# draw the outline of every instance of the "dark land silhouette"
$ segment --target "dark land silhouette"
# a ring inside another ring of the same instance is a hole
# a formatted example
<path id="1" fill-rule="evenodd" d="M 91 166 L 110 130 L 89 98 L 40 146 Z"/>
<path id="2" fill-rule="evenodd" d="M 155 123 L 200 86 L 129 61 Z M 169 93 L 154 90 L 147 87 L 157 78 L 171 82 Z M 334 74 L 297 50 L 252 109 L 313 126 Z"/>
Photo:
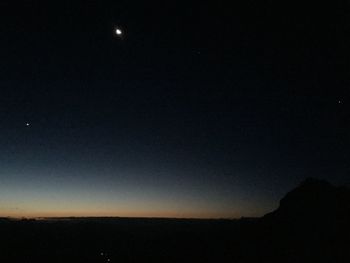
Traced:
<path id="1" fill-rule="evenodd" d="M 37 220 L 12 220 L 4 218 L 0 220 L 0 262 L 147 262 L 350 262 L 350 189 L 346 187 L 336 187 L 324 181 L 309 178 L 281 199 L 278 209 L 260 218 L 245 218 L 234 220 L 211 220 L 136 218 L 56 218 Z"/>

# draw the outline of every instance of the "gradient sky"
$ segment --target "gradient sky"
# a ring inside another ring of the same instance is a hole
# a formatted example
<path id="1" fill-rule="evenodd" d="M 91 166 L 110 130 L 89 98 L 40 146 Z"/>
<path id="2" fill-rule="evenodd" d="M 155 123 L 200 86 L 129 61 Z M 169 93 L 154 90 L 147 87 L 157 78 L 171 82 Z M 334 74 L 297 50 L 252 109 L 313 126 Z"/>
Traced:
<path id="1" fill-rule="evenodd" d="M 325 179 L 337 184 L 348 184 L 350 179 L 349 97 L 349 4 L 345 3 L 311 6 L 304 3 L 301 7 L 293 1 L 281 3 L 257 3 L 252 2 L 220 4 L 161 2 L 133 3 L 129 1 L 106 1 L 99 3 L 84 1 L 62 1 L 58 3 L 35 4 L 30 1 L 15 5 L 9 1 L 1 1 L 0 7 L 0 216 L 150 216 L 183 217 L 226 217 L 259 216 L 276 208 L 281 197 L 308 176 Z M 124 31 L 121 37 L 114 34 L 116 27 Z"/>

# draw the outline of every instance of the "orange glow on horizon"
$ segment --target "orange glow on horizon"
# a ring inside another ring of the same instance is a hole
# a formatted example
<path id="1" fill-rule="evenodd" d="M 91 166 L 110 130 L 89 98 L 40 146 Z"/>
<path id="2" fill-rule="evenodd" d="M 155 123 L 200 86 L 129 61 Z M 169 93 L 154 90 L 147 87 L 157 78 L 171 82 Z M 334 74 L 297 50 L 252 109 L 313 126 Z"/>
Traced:
<path id="1" fill-rule="evenodd" d="M 118 217 L 151 218 L 190 218 L 207 219 L 230 218 L 237 218 L 241 216 L 235 215 L 228 215 L 224 213 L 199 212 L 195 213 L 188 212 L 166 211 L 118 211 L 113 212 L 109 211 L 95 211 L 91 212 L 85 211 L 57 211 L 35 212 L 12 212 L 0 211 L 0 217 L 19 218 L 44 218 L 67 217 Z"/>

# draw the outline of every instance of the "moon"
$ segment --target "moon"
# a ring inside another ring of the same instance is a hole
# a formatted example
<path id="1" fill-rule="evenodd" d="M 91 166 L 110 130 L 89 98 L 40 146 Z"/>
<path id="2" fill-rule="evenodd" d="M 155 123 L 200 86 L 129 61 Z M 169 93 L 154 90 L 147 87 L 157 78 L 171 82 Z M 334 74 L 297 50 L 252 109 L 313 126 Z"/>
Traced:
<path id="1" fill-rule="evenodd" d="M 116 35 L 120 35 L 119 36 L 123 34 L 122 30 L 118 28 L 117 27 L 115 31 Z"/>

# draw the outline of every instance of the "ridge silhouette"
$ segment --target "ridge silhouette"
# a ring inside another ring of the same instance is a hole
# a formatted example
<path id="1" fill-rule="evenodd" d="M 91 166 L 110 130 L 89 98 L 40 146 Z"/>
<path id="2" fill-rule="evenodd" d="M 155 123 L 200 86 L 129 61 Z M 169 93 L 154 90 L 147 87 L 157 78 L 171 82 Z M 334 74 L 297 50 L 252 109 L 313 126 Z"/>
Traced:
<path id="1" fill-rule="evenodd" d="M 260 225 L 257 229 L 260 237 L 259 254 L 252 257 L 252 262 L 260 258 L 269 258 L 269 262 L 350 262 L 350 189 L 346 187 L 336 187 L 326 181 L 313 178 L 308 178 L 297 187 L 285 195 L 280 201 L 279 207 L 274 211 L 265 215 L 261 218 Z"/>
<path id="2" fill-rule="evenodd" d="M 332 185 L 326 181 L 313 178 L 307 178 L 297 187 L 285 195 L 280 201 L 279 208 L 263 217 L 266 219 L 284 221 L 287 223 L 296 223 L 302 221 L 312 221 L 316 220 L 321 222 L 328 221 L 328 223 L 339 223 L 339 220 L 344 220 L 350 216 L 350 189 L 344 186 L 338 187 Z"/>

